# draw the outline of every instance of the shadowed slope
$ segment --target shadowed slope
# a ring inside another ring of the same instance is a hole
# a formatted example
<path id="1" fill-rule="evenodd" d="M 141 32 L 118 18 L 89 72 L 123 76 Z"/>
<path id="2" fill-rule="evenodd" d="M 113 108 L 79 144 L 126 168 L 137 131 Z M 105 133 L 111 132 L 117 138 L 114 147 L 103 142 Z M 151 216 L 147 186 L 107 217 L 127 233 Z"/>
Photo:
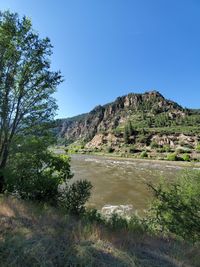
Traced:
<path id="1" fill-rule="evenodd" d="M 93 266 L 154 266 L 173 267 L 182 266 L 197 266 L 200 259 L 200 255 L 197 246 L 196 248 L 173 240 L 168 240 L 157 237 L 150 237 L 146 234 L 132 233 L 124 231 L 115 232 L 107 229 L 100 225 L 92 224 L 70 216 L 62 214 L 52 208 L 42 206 L 29 203 L 10 198 L 2 198 L 0 206 L 0 260 L 1 266 Z"/>

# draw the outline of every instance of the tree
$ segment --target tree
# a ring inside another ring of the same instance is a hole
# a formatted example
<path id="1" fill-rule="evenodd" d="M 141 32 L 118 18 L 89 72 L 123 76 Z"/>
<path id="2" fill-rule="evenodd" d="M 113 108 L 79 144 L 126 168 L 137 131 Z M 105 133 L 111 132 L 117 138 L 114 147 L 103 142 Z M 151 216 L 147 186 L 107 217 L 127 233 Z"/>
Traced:
<path id="1" fill-rule="evenodd" d="M 124 140 L 125 144 L 129 144 L 130 142 L 130 137 L 135 134 L 134 128 L 133 127 L 131 121 L 128 121 L 125 126 L 124 129 Z"/>
<path id="2" fill-rule="evenodd" d="M 61 195 L 60 199 L 60 203 L 61 205 L 66 211 L 75 215 L 78 215 L 85 212 L 85 204 L 88 200 L 91 194 L 92 185 L 90 181 L 84 180 L 79 180 L 77 181 L 76 181 L 70 185 L 66 185 L 66 187 Z"/>
<path id="3" fill-rule="evenodd" d="M 62 80 L 60 72 L 54 72 L 50 70 L 50 56 L 52 53 L 52 46 L 48 38 L 41 39 L 38 35 L 32 28 L 31 22 L 27 17 L 19 18 L 18 14 L 7 12 L 0 13 L 0 193 L 3 192 L 4 184 L 4 175 L 3 173 L 7 163 L 11 145 L 18 136 L 28 134 L 35 131 L 39 135 L 41 131 L 48 127 L 53 118 L 57 106 L 52 96 L 55 91 L 57 86 Z"/>

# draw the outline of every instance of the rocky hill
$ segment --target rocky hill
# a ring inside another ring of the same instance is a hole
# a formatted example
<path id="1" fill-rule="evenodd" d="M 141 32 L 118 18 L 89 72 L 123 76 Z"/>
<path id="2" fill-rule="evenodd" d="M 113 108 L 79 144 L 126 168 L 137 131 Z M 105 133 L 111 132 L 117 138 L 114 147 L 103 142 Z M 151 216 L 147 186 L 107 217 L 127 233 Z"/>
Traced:
<path id="1" fill-rule="evenodd" d="M 99 149 L 111 147 L 111 150 L 122 151 L 123 146 L 135 145 L 136 149 L 145 149 L 154 143 L 154 146 L 161 148 L 166 145 L 175 148 L 182 146 L 191 148 L 195 148 L 198 144 L 199 140 L 200 126 L 200 115 L 199 110 L 193 110 L 184 108 L 172 101 L 165 99 L 158 91 L 151 91 L 143 94 L 136 94 L 132 93 L 118 98 L 113 102 L 102 106 L 98 106 L 88 113 L 80 115 L 75 117 L 59 120 L 57 130 L 60 142 L 68 144 L 79 141 L 87 148 L 94 149 Z"/>
<path id="2" fill-rule="evenodd" d="M 83 139 L 90 140 L 96 133 L 104 131 L 108 131 L 116 128 L 120 125 L 123 125 L 129 118 L 137 113 L 141 113 L 160 114 L 168 112 L 169 116 L 172 118 L 183 116 L 185 115 L 184 110 L 181 106 L 172 101 L 166 100 L 158 91 L 153 91 L 142 94 L 134 94 L 132 93 L 125 96 L 119 97 L 113 102 L 102 106 L 98 106 L 88 113 L 77 116 L 70 118 L 64 119 L 59 121 L 59 136 L 68 139 L 72 140 Z"/>

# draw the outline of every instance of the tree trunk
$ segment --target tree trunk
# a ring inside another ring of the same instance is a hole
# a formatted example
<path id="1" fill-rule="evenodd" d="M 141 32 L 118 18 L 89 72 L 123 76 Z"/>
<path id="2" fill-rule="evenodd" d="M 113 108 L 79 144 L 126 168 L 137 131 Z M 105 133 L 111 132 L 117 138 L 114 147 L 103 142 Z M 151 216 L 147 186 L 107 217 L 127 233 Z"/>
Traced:
<path id="1" fill-rule="evenodd" d="M 3 193 L 4 191 L 5 178 L 4 173 L 4 169 L 5 169 L 8 156 L 8 150 L 7 146 L 4 146 L 4 148 L 2 152 L 0 164 L 0 193 Z"/>
<path id="2" fill-rule="evenodd" d="M 5 179 L 3 173 L 0 173 L 0 193 L 1 195 L 4 191 L 4 185 Z"/>

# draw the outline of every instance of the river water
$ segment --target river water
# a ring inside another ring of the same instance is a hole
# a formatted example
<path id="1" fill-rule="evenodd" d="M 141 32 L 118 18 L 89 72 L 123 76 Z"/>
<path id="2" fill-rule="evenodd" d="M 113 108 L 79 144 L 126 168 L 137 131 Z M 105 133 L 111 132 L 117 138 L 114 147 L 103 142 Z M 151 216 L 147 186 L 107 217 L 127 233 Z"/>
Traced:
<path id="1" fill-rule="evenodd" d="M 74 174 L 73 180 L 85 179 L 90 180 L 93 186 L 92 195 L 87 205 L 100 209 L 105 205 L 132 205 L 134 210 L 140 214 L 147 208 L 151 200 L 151 193 L 146 184 L 150 182 L 156 183 L 161 179 L 174 180 L 178 172 L 182 170 L 184 167 L 177 166 L 171 163 L 143 160 L 137 160 L 119 159 L 100 156 L 80 155 L 72 155 L 71 162 L 72 171 Z"/>

